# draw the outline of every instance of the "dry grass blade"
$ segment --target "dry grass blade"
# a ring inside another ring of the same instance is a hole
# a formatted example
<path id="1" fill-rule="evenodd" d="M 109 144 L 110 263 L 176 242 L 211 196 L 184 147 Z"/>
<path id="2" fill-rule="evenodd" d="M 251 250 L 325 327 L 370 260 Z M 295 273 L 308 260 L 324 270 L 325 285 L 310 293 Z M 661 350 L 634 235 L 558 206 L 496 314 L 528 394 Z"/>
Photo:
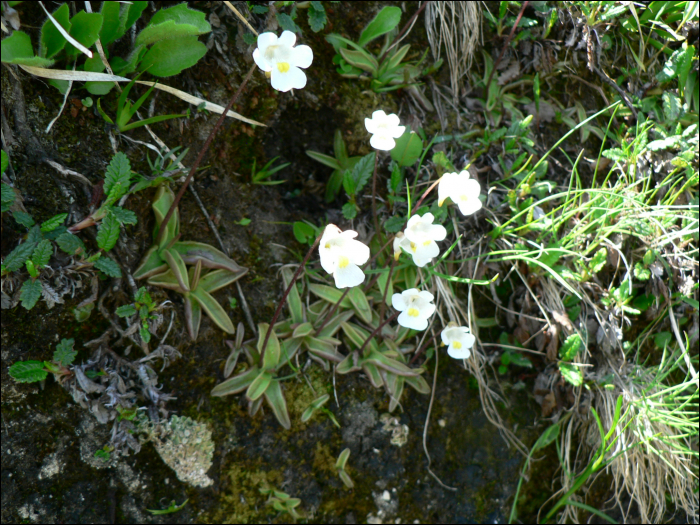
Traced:
<path id="1" fill-rule="evenodd" d="M 79 50 L 84 54 L 90 58 L 93 58 L 93 53 L 87 48 L 81 44 L 76 40 L 68 34 L 68 33 L 55 19 L 48 11 L 43 4 L 43 2 L 39 2 L 39 3 L 46 14 L 55 27 L 68 42 Z"/>
<path id="2" fill-rule="evenodd" d="M 440 57 L 442 44 L 444 43 L 449 70 L 454 102 L 458 99 L 461 79 L 465 76 L 472 63 L 473 57 L 481 35 L 480 28 L 481 22 L 480 8 L 478 2 L 440 1 L 429 2 L 426 11 L 426 26 L 427 34 L 433 55 L 437 61 Z"/>

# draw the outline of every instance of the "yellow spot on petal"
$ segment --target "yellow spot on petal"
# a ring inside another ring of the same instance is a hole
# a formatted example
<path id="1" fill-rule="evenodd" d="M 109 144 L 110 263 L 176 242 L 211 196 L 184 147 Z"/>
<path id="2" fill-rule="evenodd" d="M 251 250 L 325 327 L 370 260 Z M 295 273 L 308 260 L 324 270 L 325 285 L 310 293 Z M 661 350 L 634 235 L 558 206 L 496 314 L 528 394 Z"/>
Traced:
<path id="1" fill-rule="evenodd" d="M 454 341 L 452 344 L 454 349 L 461 349 L 462 345 L 459 341 Z"/>
<path id="2" fill-rule="evenodd" d="M 284 73 L 288 72 L 290 68 L 290 64 L 286 62 L 279 62 L 276 64 L 280 73 Z"/>
<path id="3" fill-rule="evenodd" d="M 424 241 L 423 245 L 425 246 L 429 246 L 430 245 L 432 241 L 428 240 L 429 241 Z"/>
<path id="4" fill-rule="evenodd" d="M 265 74 L 266 78 L 271 78 L 271 71 L 266 71 Z"/>
<path id="5" fill-rule="evenodd" d="M 445 200 L 445 198 L 438 200 L 438 205 L 440 208 L 443 204 Z"/>
<path id="6" fill-rule="evenodd" d="M 461 201 L 465 201 L 469 200 L 467 195 L 463 195 L 465 194 L 461 195 L 459 196 L 461 197 L 459 197 Z"/>
<path id="7" fill-rule="evenodd" d="M 410 246 L 412 251 L 415 252 L 416 250 L 416 244 L 412 242 L 411 241 Z"/>
<path id="8" fill-rule="evenodd" d="M 349 263 L 349 259 L 345 256 L 340 256 L 338 264 L 338 267 L 342 269 L 343 268 L 347 267 Z"/>
<path id="9" fill-rule="evenodd" d="M 331 247 L 330 241 L 329 243 L 328 241 L 325 245 L 326 250 L 327 249 L 330 249 Z"/>
<path id="10" fill-rule="evenodd" d="M 419 315 L 419 311 L 417 309 L 413 308 L 409 308 L 407 314 L 412 317 L 416 317 Z"/>

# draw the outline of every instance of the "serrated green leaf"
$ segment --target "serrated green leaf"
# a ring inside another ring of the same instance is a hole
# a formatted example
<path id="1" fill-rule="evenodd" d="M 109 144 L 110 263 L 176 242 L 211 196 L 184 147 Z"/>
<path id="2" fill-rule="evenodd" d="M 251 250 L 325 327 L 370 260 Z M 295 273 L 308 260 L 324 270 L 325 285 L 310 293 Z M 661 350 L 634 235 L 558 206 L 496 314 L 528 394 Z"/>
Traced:
<path id="1" fill-rule="evenodd" d="M 566 339 L 559 352 L 561 359 L 565 361 L 571 361 L 575 357 L 578 352 L 582 342 L 581 338 L 579 334 L 576 333 L 571 335 Z"/>
<path id="2" fill-rule="evenodd" d="M 358 45 L 363 47 L 376 38 L 393 30 L 399 24 L 401 17 L 401 8 L 393 6 L 388 6 L 383 8 L 367 26 L 362 32 L 358 41 Z"/>
<path id="3" fill-rule="evenodd" d="M 111 250 L 115 246 L 120 234 L 120 225 L 115 215 L 110 211 L 104 218 L 99 225 L 96 239 L 99 247 L 106 252 Z"/>
<path id="4" fill-rule="evenodd" d="M 110 210 L 114 215 L 119 222 L 123 225 L 133 225 L 137 224 L 137 219 L 136 215 L 133 211 L 122 208 L 118 206 L 113 206 Z"/>
<path id="5" fill-rule="evenodd" d="M 148 344 L 150 342 L 151 338 L 151 334 L 146 323 L 139 328 L 139 332 L 140 336 L 144 343 Z"/>
<path id="6" fill-rule="evenodd" d="M 207 33 L 211 31 L 211 26 L 206 20 L 205 13 L 189 8 L 186 2 L 168 8 L 162 9 L 155 13 L 151 19 L 149 25 L 156 25 L 168 21 L 173 21 L 180 24 L 187 24 L 195 26 L 201 34 Z"/>
<path id="7" fill-rule="evenodd" d="M 619 148 L 613 148 L 603 151 L 603 156 L 607 158 L 615 161 L 624 162 L 627 160 L 628 156 L 625 151 Z"/>
<path id="8" fill-rule="evenodd" d="M 650 279 L 651 275 L 651 271 L 643 266 L 640 262 L 637 262 L 634 267 L 633 271 L 635 278 L 641 281 L 646 281 Z"/>
<path id="9" fill-rule="evenodd" d="M 680 142 L 680 138 L 677 136 L 671 136 L 666 138 L 653 141 L 648 144 L 647 147 L 650 151 L 656 151 L 668 149 L 675 146 Z"/>
<path id="10" fill-rule="evenodd" d="M 320 2 L 312 2 L 311 8 L 309 10 L 308 15 L 308 19 L 309 25 L 313 32 L 318 32 L 322 30 L 325 26 L 327 22 L 326 14 L 324 9 Z"/>
<path id="11" fill-rule="evenodd" d="M 45 221 L 41 225 L 41 231 L 45 233 L 51 232 L 60 226 L 65 220 L 68 216 L 67 212 L 55 216 Z"/>
<path id="12" fill-rule="evenodd" d="M 2 183 L 2 213 L 9 211 L 10 207 L 14 204 L 15 196 L 15 192 L 8 184 Z"/>
<path id="13" fill-rule="evenodd" d="M 64 367 L 72 364 L 77 354 L 77 351 L 73 349 L 75 343 L 74 339 L 67 339 L 63 338 L 57 346 L 53 357 L 53 361 Z"/>
<path id="14" fill-rule="evenodd" d="M 42 361 L 28 360 L 30 361 L 19 361 L 10 366 L 8 370 L 10 376 L 17 382 L 26 383 L 42 381 L 47 377 L 48 373 L 47 371 L 43 369 L 44 366 Z"/>
<path id="15" fill-rule="evenodd" d="M 301 32 L 299 27 L 294 21 L 289 14 L 283 13 L 277 13 L 276 18 L 278 22 L 280 27 L 285 30 L 297 33 Z"/>
<path id="16" fill-rule="evenodd" d="M 136 306 L 131 304 L 121 306 L 116 309 L 116 314 L 121 318 L 129 317 L 137 313 Z"/>
<path id="17" fill-rule="evenodd" d="M 568 382 L 574 386 L 580 386 L 583 382 L 583 374 L 576 366 L 569 363 L 559 363 L 559 369 L 561 373 L 563 378 Z"/>
<path id="18" fill-rule="evenodd" d="M 373 171 L 376 153 L 373 152 L 361 158 L 353 168 L 351 174 L 352 178 L 354 182 L 355 194 L 359 194 L 366 184 L 373 173 Z"/>
<path id="19" fill-rule="evenodd" d="M 355 205 L 351 203 L 346 203 L 342 208 L 342 212 L 344 217 L 349 220 L 353 219 L 357 216 L 357 211 Z"/>
<path id="20" fill-rule="evenodd" d="M 154 76 L 163 77 L 169 77 L 178 74 L 183 70 L 193 66 L 206 54 L 207 50 L 206 46 L 198 40 L 197 36 L 191 36 L 173 40 L 163 40 L 155 43 L 145 55 L 138 67 L 140 71 L 147 71 Z"/>
<path id="21" fill-rule="evenodd" d="M 6 172 L 9 166 L 9 157 L 4 150 L 0 150 L 0 162 L 1 172 L 4 173 Z M 3 204 L 6 200 L 5 191 L 3 188 L 3 196 L 2 198 Z M 3 182 L 2 185 L 4 189 L 6 185 L 9 189 L 9 186 Z"/>
<path id="22" fill-rule="evenodd" d="M 148 1 L 132 1 L 130 6 L 125 6 L 128 8 L 121 12 L 120 18 L 124 19 L 124 31 L 128 30 L 140 17 L 143 11 L 148 5 Z"/>
<path id="23" fill-rule="evenodd" d="M 32 309 L 36 304 L 42 294 L 42 286 L 40 280 L 29 279 L 23 283 L 21 290 L 20 297 L 23 307 L 28 310 Z"/>
<path id="24" fill-rule="evenodd" d="M 37 243 L 35 242 L 24 242 L 15 248 L 5 259 L 3 263 L 7 272 L 13 272 L 19 270 L 30 257 Z"/>
<path id="25" fill-rule="evenodd" d="M 656 79 L 660 82 L 667 82 L 673 79 L 678 73 L 678 68 L 679 64 L 684 58 L 686 50 L 681 48 L 673 52 L 673 53 L 665 63 L 662 70 L 656 75 Z"/>
<path id="26" fill-rule="evenodd" d="M 101 8 L 100 13 L 103 18 L 103 24 L 100 33 L 100 40 L 102 45 L 106 46 L 113 42 L 124 34 L 126 28 L 124 27 L 126 20 L 120 16 L 120 2 L 112 1 L 104 1 Z"/>
<path id="27" fill-rule="evenodd" d="M 59 236 L 56 240 L 56 242 L 61 250 L 70 255 L 75 255 L 78 253 L 85 253 L 85 247 L 81 239 L 77 236 L 68 232 L 65 232 Z"/>
<path id="28" fill-rule="evenodd" d="M 103 23 L 103 18 L 101 14 L 97 13 L 88 13 L 85 11 L 80 11 L 70 19 L 71 26 L 69 34 L 82 45 L 89 49 L 97 40 Z M 69 43 L 66 50 L 69 55 L 74 55 L 79 53 L 80 51 Z"/>
<path id="29" fill-rule="evenodd" d="M 667 91 L 662 94 L 662 102 L 664 114 L 667 120 L 671 121 L 675 121 L 679 117 L 681 110 L 681 102 L 679 98 L 670 92 Z"/>
<path id="30" fill-rule="evenodd" d="M 605 265 L 607 260 L 607 248 L 600 248 L 596 253 L 589 263 L 589 269 L 591 273 L 595 274 L 601 271 Z"/>
<path id="31" fill-rule="evenodd" d="M 29 213 L 21 211 L 13 211 L 13 217 L 19 224 L 24 226 L 30 229 L 35 223 L 33 218 Z"/>
<path id="32" fill-rule="evenodd" d="M 53 247 L 50 241 L 46 239 L 41 240 L 33 251 L 32 255 L 31 260 L 35 267 L 39 268 L 44 267 L 48 264 L 50 258 L 53 254 Z"/>
<path id="33" fill-rule="evenodd" d="M 101 271 L 105 274 L 111 277 L 116 278 L 121 277 L 121 270 L 119 266 L 115 261 L 108 257 L 104 256 L 94 262 L 94 267 Z"/>
<path id="34" fill-rule="evenodd" d="M 107 168 L 105 175 L 104 191 L 105 195 L 110 195 L 115 187 L 119 188 L 117 192 L 114 196 L 114 202 L 122 197 L 128 190 L 130 183 L 132 174 L 129 160 L 124 153 L 119 152 L 114 155 Z"/>
<path id="35" fill-rule="evenodd" d="M 385 230 L 389 233 L 395 233 L 401 230 L 406 222 L 406 220 L 404 217 L 394 216 L 385 221 L 384 226 Z"/>
<path id="36" fill-rule="evenodd" d="M 40 56 L 47 58 L 51 58 L 62 50 L 65 46 L 67 42 L 65 38 L 59 31 L 51 20 L 47 18 L 42 27 L 40 42 Z M 67 3 L 63 3 L 57 10 L 52 13 L 53 17 L 59 25 L 69 33 L 71 28 L 69 7 Z"/>
<path id="37" fill-rule="evenodd" d="M 420 157 L 423 150 L 423 142 L 417 133 L 410 131 L 410 127 L 407 126 L 402 136 L 396 139 L 396 145 L 390 152 L 392 159 L 397 162 L 400 166 L 404 167 L 413 165 L 418 159 Z"/>

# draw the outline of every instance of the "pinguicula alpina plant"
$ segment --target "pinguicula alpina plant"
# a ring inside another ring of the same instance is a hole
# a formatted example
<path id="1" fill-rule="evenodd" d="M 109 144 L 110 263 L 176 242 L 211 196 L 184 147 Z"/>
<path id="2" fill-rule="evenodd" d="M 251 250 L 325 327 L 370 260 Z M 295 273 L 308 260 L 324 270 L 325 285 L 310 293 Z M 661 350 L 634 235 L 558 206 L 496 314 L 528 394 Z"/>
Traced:
<path id="1" fill-rule="evenodd" d="M 365 126 L 368 132 L 372 135 L 370 141 L 370 145 L 374 148 L 379 150 L 388 151 L 392 150 L 396 145 L 396 139 L 402 136 L 406 128 L 399 125 L 399 117 L 395 114 L 391 114 L 387 115 L 383 110 L 378 110 L 372 113 L 372 119 L 365 118 Z"/>
<path id="2" fill-rule="evenodd" d="M 436 307 L 432 302 L 435 297 L 429 292 L 420 290 L 413 288 L 399 293 L 395 293 L 392 297 L 392 304 L 395 309 L 401 312 L 397 320 L 400 325 L 412 329 L 422 331 L 426 329 L 428 325 L 428 319 L 435 313 Z"/>
<path id="3" fill-rule="evenodd" d="M 363 282 L 366 277 L 358 265 L 366 263 L 370 256 L 370 251 L 368 247 L 354 238 L 359 234 L 351 230 L 344 231 L 330 223 L 325 229 L 321 239 L 319 248 L 320 262 L 325 271 L 333 275 L 337 289 L 357 286 Z"/>
<path id="4" fill-rule="evenodd" d="M 292 89 L 301 89 L 306 86 L 307 78 L 301 68 L 308 68 L 313 60 L 313 53 L 310 47 L 305 45 L 295 46 L 296 36 L 292 31 L 283 31 L 280 37 L 270 31 L 259 35 L 257 40 L 258 46 L 253 53 L 253 58 L 258 67 L 271 77 L 271 84 L 274 89 L 282 92 L 286 92 Z"/>
<path id="5" fill-rule="evenodd" d="M 434 217 L 430 212 L 422 216 L 415 215 L 410 218 L 399 245 L 411 254 L 415 265 L 419 267 L 423 267 L 434 258 L 439 255 L 439 248 L 436 242 L 444 240 L 447 234 L 445 227 L 433 223 Z"/>
<path id="6" fill-rule="evenodd" d="M 471 334 L 469 328 L 461 326 L 457 326 L 456 323 L 451 322 L 441 333 L 441 337 L 443 344 L 447 346 L 448 355 L 455 359 L 468 359 L 471 355 L 471 350 L 476 340 L 475 336 Z"/>
<path id="7" fill-rule="evenodd" d="M 464 170 L 459 173 L 445 173 L 440 180 L 438 187 L 438 205 L 442 206 L 445 200 L 449 197 L 458 206 L 461 213 L 466 216 L 476 213 L 482 206 L 479 196 L 481 189 L 480 184 L 475 180 L 470 178 L 469 171 Z"/>

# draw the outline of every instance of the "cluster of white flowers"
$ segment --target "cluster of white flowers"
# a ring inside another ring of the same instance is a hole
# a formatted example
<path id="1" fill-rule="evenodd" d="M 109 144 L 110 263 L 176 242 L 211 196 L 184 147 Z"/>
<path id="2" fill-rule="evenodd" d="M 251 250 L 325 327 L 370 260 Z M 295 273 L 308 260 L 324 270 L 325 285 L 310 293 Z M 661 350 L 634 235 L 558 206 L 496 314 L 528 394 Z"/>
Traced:
<path id="1" fill-rule="evenodd" d="M 253 53 L 254 62 L 269 76 L 273 89 L 285 92 L 306 87 L 307 78 L 302 69 L 308 68 L 313 60 L 313 53 L 310 47 L 305 45 L 295 46 L 296 36 L 293 32 L 283 31 L 280 37 L 270 32 L 259 34 L 257 41 L 258 46 Z M 347 288 L 357 286 L 365 281 L 365 275 L 360 266 L 368 261 L 370 254 L 368 246 L 355 239 L 359 234 L 352 230 L 343 231 L 334 224 L 329 224 L 325 229 L 319 244 L 320 263 L 324 270 L 333 276 L 337 288 Z M 394 255 L 398 261 L 403 249 L 411 255 L 416 266 L 423 267 L 440 254 L 437 242 L 446 239 L 447 231 L 443 226 L 433 223 L 435 218 L 431 213 L 411 216 L 403 233 L 398 233 L 394 240 Z M 428 327 L 428 320 L 435 312 L 434 296 L 429 292 L 412 288 L 392 295 L 392 306 L 400 312 L 397 321 L 401 326 L 421 331 Z M 465 170 L 460 173 L 448 173 L 443 176 L 438 185 L 439 207 L 448 197 L 458 205 L 462 214 L 467 215 L 473 214 L 481 208 L 480 187 L 477 181 L 469 178 L 469 172 Z M 390 151 L 396 146 L 396 139 L 402 136 L 405 130 L 396 114 L 387 114 L 382 110 L 377 110 L 365 122 L 366 129 L 371 134 L 370 145 L 377 150 Z M 441 333 L 443 343 L 448 346 L 448 354 L 455 359 L 465 359 L 470 357 L 475 338 L 466 327 L 460 327 L 451 322 Z"/>

